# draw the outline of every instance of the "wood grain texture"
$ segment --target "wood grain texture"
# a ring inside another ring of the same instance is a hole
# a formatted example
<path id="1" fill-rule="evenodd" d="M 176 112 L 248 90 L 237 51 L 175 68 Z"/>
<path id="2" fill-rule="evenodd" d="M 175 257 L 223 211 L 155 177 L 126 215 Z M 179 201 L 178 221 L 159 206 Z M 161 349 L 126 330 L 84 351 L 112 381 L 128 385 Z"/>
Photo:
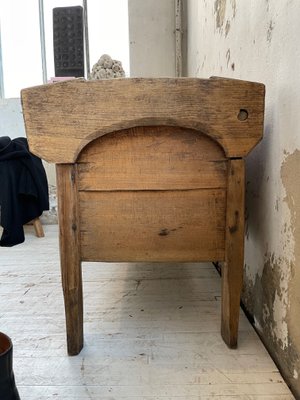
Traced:
<path id="1" fill-rule="evenodd" d="M 208 189 L 206 190 L 168 191 L 131 191 L 109 192 L 79 192 L 79 196 L 81 227 L 81 252 L 82 260 L 89 261 L 193 261 L 224 260 L 224 239 L 226 191 L 222 189 Z"/>
<path id="2" fill-rule="evenodd" d="M 94 190 L 167 190 L 205 188 L 226 188 L 227 182 L 227 160 L 221 147 L 207 136 L 193 130 L 170 127 L 140 127 L 121 131 L 103 136 L 97 139 L 84 148 L 77 161 L 78 165 L 79 190 L 89 191 Z"/>
<path id="3" fill-rule="evenodd" d="M 82 287 L 82 282 L 79 229 L 78 195 L 76 174 L 76 165 L 56 165 L 58 191 L 59 229 L 60 254 L 62 282 L 65 306 L 68 354 L 75 355 L 79 353 L 83 346 L 83 310 Z"/>
<path id="4" fill-rule="evenodd" d="M 264 84 L 229 79 L 167 78 L 131 78 L 96 81 L 74 80 L 25 89 L 21 93 L 26 132 L 31 151 L 47 161 L 57 163 L 74 163 L 83 147 L 96 138 L 110 132 L 137 126 L 164 125 L 184 127 L 198 130 L 208 135 L 220 144 L 228 157 L 244 157 L 262 139 L 264 104 Z M 239 120 L 240 110 L 246 110 L 247 120 Z"/>
<path id="5" fill-rule="evenodd" d="M 36 235 L 36 236 L 40 238 L 45 236 L 44 233 L 43 227 L 41 221 L 39 217 L 35 218 L 32 222 L 32 224 L 33 224 Z"/>
<path id="6" fill-rule="evenodd" d="M 62 276 L 65 302 L 69 354 L 77 354 L 83 345 L 81 261 L 151 261 L 155 262 L 224 261 L 222 280 L 222 336 L 229 347 L 236 347 L 237 341 L 244 244 L 244 163 L 242 159 L 262 138 L 264 103 L 264 84 L 221 78 L 205 80 L 195 78 L 135 79 L 93 81 L 75 80 L 22 90 L 22 100 L 26 129 L 31 151 L 48 161 L 57 163 Z"/>
<path id="7" fill-rule="evenodd" d="M 229 160 L 228 177 L 226 217 L 225 260 L 222 266 L 222 314 L 221 333 L 224 340 L 230 348 L 235 348 L 237 345 L 240 301 L 243 278 L 244 252 L 244 214 L 245 192 L 245 181 L 244 160 L 241 159 Z"/>

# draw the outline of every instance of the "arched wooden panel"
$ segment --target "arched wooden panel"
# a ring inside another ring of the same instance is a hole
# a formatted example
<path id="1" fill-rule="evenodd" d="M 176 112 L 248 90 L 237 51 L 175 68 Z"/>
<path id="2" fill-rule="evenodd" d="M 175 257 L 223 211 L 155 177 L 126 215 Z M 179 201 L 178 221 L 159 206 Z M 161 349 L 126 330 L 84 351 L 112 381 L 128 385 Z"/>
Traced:
<path id="1" fill-rule="evenodd" d="M 78 185 L 82 259 L 88 261 L 98 260 L 109 261 L 203 261 L 224 259 L 226 192 L 228 163 L 223 150 L 217 142 L 197 131 L 183 128 L 165 127 L 137 127 L 106 135 L 97 139 L 84 148 L 77 160 L 77 179 Z"/>
<path id="2" fill-rule="evenodd" d="M 226 157 L 222 148 L 217 143 L 207 136 L 195 130 L 161 126 L 163 127 L 138 127 L 124 130 L 105 135 L 88 144 L 82 151 L 77 160 L 79 176 L 79 189 L 88 191 L 99 190 L 171 190 L 209 188 L 226 188 L 227 164 Z"/>
<path id="3" fill-rule="evenodd" d="M 244 157 L 261 140 L 263 128 L 264 100 L 264 85 L 257 83 L 231 79 L 163 78 L 131 78 L 96 81 L 74 80 L 25 89 L 21 93 L 26 132 L 31 151 L 47 161 L 57 163 L 74 163 L 82 149 L 91 141 L 101 136 L 118 130 L 137 126 L 168 125 L 200 130 L 219 142 L 228 157 Z"/>

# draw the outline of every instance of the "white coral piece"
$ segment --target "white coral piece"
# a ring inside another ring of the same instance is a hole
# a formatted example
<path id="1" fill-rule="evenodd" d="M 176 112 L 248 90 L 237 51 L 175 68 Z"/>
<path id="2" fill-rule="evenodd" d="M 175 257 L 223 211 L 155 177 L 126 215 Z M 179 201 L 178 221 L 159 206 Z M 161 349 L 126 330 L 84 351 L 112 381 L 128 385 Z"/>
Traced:
<path id="1" fill-rule="evenodd" d="M 121 78 L 125 76 L 124 74 L 124 70 L 123 72 L 117 71 L 119 72 L 115 72 L 114 75 L 115 78 Z"/>
<path id="2" fill-rule="evenodd" d="M 98 64 L 104 67 L 105 68 L 111 68 L 113 63 L 113 61 L 111 57 L 107 54 L 105 54 L 101 56 L 98 62 Z"/>
<path id="3" fill-rule="evenodd" d="M 114 60 L 107 54 L 103 54 L 100 58 L 97 63 L 96 62 L 92 68 L 92 70 L 89 79 L 105 79 L 118 78 L 125 77 L 125 73 L 123 69 L 121 61 L 115 60 Z"/>
<path id="4" fill-rule="evenodd" d="M 120 72 L 122 69 L 121 65 L 119 64 L 121 63 L 114 62 L 112 65 L 112 70 L 115 72 Z"/>
<path id="5" fill-rule="evenodd" d="M 106 69 L 104 68 L 100 68 L 97 72 L 98 79 L 105 79 L 106 77 Z"/>
<path id="6" fill-rule="evenodd" d="M 106 69 L 106 78 L 109 79 L 114 77 L 114 74 L 112 70 L 110 69 Z"/>

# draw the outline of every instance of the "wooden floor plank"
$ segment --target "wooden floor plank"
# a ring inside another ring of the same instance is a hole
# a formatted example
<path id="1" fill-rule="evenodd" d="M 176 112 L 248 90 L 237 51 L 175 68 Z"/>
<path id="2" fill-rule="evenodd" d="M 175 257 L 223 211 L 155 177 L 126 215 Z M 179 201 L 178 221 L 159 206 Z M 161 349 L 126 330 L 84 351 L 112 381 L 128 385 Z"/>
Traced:
<path id="1" fill-rule="evenodd" d="M 212 265 L 191 263 L 185 264 L 127 264 L 83 263 L 85 318 L 85 347 L 78 357 L 67 357 L 66 349 L 64 311 L 60 277 L 57 231 L 57 226 L 45 226 L 45 238 L 36 238 L 31 227 L 26 227 L 26 241 L 21 245 L 10 248 L 1 248 L 0 291 L 0 329 L 11 336 L 14 344 L 14 367 L 17 383 L 22 400 L 113 400 L 127 400 L 131 399 L 148 400 L 205 400 L 209 399 L 226 400 L 236 399 L 255 400 L 290 400 L 294 398 L 287 387 L 273 362 L 242 312 L 241 317 L 238 350 L 229 350 L 220 337 L 220 279 Z"/>

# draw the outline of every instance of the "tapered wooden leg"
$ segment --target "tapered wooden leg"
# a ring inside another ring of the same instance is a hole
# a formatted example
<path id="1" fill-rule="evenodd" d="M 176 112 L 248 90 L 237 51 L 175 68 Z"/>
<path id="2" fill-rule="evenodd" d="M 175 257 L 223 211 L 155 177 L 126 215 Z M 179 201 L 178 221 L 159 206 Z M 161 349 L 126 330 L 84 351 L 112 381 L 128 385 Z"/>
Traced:
<path id="1" fill-rule="evenodd" d="M 57 176 L 58 207 L 59 211 L 59 229 L 60 251 L 62 282 L 64 296 L 66 320 L 67 339 L 68 355 L 75 355 L 79 353 L 83 346 L 83 314 L 82 281 L 79 231 L 79 217 L 77 195 L 78 195 L 77 186 L 77 173 L 76 165 L 72 164 L 60 164 L 56 166 Z"/>
<path id="2" fill-rule="evenodd" d="M 239 316 L 240 308 L 240 300 L 243 278 L 244 250 L 244 196 L 245 188 L 244 159 L 234 159 L 229 161 L 227 195 L 226 228 L 225 257 L 225 261 L 222 267 L 222 311 L 221 334 L 226 344 L 231 348 L 237 348 Z"/>
<path id="3" fill-rule="evenodd" d="M 36 236 L 40 238 L 40 237 L 44 237 L 44 232 L 42 224 L 39 218 L 40 217 L 36 218 L 32 221 L 35 230 Z"/>

